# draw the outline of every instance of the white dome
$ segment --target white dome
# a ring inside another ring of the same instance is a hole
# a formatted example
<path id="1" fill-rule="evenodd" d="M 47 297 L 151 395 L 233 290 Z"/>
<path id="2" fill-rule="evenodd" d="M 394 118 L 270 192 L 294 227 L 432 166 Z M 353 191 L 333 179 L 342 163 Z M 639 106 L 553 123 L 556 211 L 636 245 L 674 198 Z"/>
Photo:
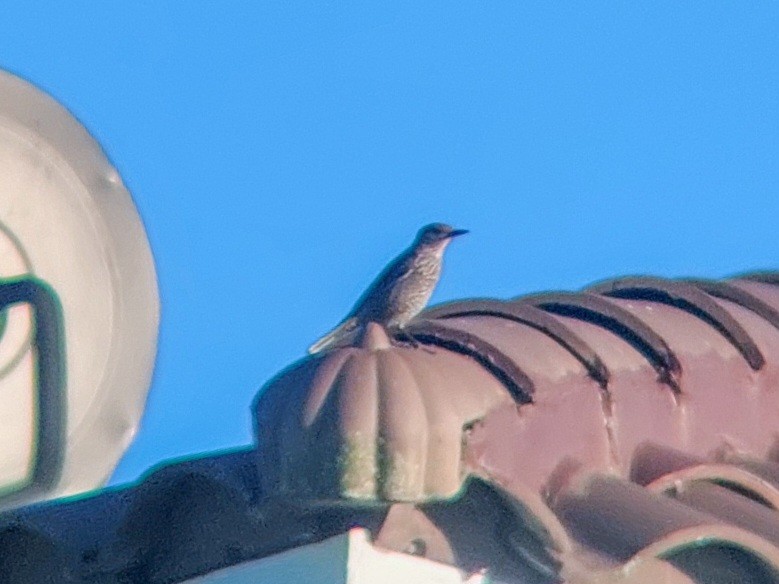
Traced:
<path id="1" fill-rule="evenodd" d="M 33 472 L 40 433 L 39 399 L 35 372 L 38 361 L 31 347 L 34 316 L 30 305 L 18 304 L 9 309 L 0 325 L 0 396 L 0 504 L 79 492 L 97 487 L 106 480 L 135 434 L 145 404 L 155 357 L 159 315 L 159 298 L 152 256 L 143 226 L 127 190 L 97 143 L 73 116 L 48 96 L 22 80 L 0 70 L 0 285 L 19 277 L 33 277 L 52 288 L 62 306 L 65 385 L 59 435 L 63 438 L 57 467 L 46 472 L 58 478 L 53 489 L 44 494 L 23 494 Z"/>

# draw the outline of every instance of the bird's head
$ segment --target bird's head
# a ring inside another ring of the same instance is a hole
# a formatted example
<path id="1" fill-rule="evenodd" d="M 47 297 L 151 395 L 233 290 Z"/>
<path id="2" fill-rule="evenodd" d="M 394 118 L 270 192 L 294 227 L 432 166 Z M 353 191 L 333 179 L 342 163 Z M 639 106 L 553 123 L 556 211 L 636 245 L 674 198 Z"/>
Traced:
<path id="1" fill-rule="evenodd" d="M 416 242 L 419 245 L 432 245 L 447 242 L 455 237 L 468 233 L 468 230 L 462 229 L 455 229 L 446 224 L 440 223 L 433 223 L 421 228 L 417 235 Z"/>

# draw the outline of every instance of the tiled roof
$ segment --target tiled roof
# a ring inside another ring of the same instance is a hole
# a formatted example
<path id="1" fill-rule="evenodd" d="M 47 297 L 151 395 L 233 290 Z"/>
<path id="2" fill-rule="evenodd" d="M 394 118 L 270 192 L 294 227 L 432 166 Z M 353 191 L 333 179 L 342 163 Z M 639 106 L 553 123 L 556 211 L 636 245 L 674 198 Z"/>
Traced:
<path id="1" fill-rule="evenodd" d="M 578 293 L 546 293 L 510 300 L 466 300 L 428 309 L 405 329 L 422 345 L 418 349 L 393 342 L 379 325 L 369 325 L 357 344 L 301 360 L 272 380 L 260 395 L 255 408 L 262 480 L 267 491 L 303 498 L 405 501 L 434 500 L 452 496 L 472 473 L 541 490 L 555 471 L 569 458 L 588 469 L 626 476 L 634 449 L 646 440 L 704 457 L 724 444 L 761 457 L 774 442 L 779 400 L 779 288 L 768 273 L 721 282 L 679 281 L 634 277 L 602 283 Z"/>
<path id="2" fill-rule="evenodd" d="M 779 403 L 779 278 L 767 274 L 720 283 L 625 278 L 576 294 L 545 294 L 514 301 L 467 301 L 429 309 L 409 330 L 422 346 L 395 345 L 380 327 L 369 326 L 359 346 L 342 348 L 297 363 L 269 383 L 255 405 L 258 440 L 254 447 L 167 464 L 138 483 L 73 501 L 54 501 L 0 515 L 0 570 L 5 582 L 108 583 L 170 583 L 331 537 L 359 525 L 369 530 L 376 545 L 476 571 L 485 567 L 497 582 L 669 582 L 779 582 L 779 443 L 776 438 Z"/>

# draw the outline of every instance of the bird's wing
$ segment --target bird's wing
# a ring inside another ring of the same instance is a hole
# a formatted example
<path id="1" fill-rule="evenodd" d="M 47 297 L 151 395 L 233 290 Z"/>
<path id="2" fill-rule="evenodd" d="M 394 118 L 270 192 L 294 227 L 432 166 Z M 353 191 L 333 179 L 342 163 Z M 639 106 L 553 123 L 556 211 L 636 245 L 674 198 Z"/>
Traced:
<path id="1" fill-rule="evenodd" d="M 378 316 L 392 299 L 394 291 L 398 289 L 398 284 L 410 276 L 413 257 L 408 251 L 397 257 L 383 269 L 354 305 L 349 315 Z"/>

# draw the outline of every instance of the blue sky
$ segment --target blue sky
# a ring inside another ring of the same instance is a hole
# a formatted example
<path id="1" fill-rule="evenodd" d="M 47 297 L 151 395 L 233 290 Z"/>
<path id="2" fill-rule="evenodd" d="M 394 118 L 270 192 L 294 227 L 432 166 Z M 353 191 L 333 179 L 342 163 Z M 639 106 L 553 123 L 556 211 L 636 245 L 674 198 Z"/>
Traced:
<path id="1" fill-rule="evenodd" d="M 10 3 L 0 21 L 0 66 L 33 81 L 68 107 L 101 142 L 133 194 L 145 222 L 157 262 L 163 309 L 158 361 L 144 424 L 112 482 L 127 482 L 162 459 L 250 443 L 249 403 L 261 385 L 340 319 L 383 265 L 408 244 L 421 224 L 442 220 L 473 232 L 452 245 L 434 302 L 465 296 L 509 296 L 546 289 L 575 288 L 604 277 L 635 273 L 718 277 L 754 268 L 779 268 L 779 6 L 775 4 L 617 3 L 479 2 L 256 2 Z"/>

